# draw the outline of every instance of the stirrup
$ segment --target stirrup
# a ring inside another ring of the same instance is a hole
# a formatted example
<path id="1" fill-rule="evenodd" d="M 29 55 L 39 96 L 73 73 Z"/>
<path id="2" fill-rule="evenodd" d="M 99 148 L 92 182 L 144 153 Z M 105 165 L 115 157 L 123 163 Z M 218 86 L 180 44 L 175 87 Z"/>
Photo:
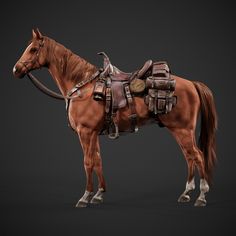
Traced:
<path id="1" fill-rule="evenodd" d="M 116 124 L 113 122 L 112 121 L 111 126 L 109 126 L 108 131 L 108 137 L 111 139 L 117 139 L 119 136 L 119 132 L 117 124 Z M 113 132 L 112 127 L 113 126 L 114 126 L 115 132 Z M 110 127 L 112 132 L 110 134 Z"/>

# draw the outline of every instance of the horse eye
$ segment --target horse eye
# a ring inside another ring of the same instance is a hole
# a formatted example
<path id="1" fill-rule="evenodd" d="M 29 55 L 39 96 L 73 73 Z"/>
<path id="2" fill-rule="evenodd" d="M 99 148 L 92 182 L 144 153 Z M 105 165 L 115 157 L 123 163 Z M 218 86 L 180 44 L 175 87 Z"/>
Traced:
<path id="1" fill-rule="evenodd" d="M 34 47 L 33 46 L 30 50 L 31 53 L 35 53 L 37 50 L 38 49 Z"/>

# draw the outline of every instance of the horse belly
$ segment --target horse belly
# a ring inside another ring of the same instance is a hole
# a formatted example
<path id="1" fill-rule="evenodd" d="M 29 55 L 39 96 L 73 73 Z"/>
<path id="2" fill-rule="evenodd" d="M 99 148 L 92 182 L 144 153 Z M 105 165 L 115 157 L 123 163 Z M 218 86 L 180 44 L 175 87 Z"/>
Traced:
<path id="1" fill-rule="evenodd" d="M 135 111 L 137 116 L 137 120 L 138 126 L 140 126 L 145 125 L 150 118 L 148 108 L 144 102 L 144 99 L 139 97 L 134 97 L 134 101 Z M 126 107 L 121 109 L 117 111 L 117 120 L 118 126 L 120 131 L 125 131 L 130 130 L 131 124 L 129 117 L 131 113 L 131 111 L 129 107 L 127 105 Z"/>

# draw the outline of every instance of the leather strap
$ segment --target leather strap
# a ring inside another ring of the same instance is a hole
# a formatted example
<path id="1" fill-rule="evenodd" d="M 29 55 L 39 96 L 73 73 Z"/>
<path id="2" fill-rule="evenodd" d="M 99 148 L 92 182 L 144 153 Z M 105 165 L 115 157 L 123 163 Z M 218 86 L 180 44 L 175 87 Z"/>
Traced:
<path id="1" fill-rule="evenodd" d="M 113 110 L 112 104 L 112 100 L 111 83 L 111 79 L 112 78 L 108 77 L 106 83 L 106 97 L 105 112 L 106 114 L 105 119 L 105 123 L 107 127 L 107 130 L 109 138 L 114 139 L 118 138 L 119 135 L 118 128 L 115 118 L 116 118 L 116 112 L 117 111 Z"/>
<path id="2" fill-rule="evenodd" d="M 37 88 L 42 92 L 47 95 L 56 99 L 63 100 L 68 100 L 76 98 L 81 96 L 81 94 L 79 90 L 82 87 L 96 78 L 100 73 L 100 71 L 98 71 L 92 75 L 89 79 L 85 80 L 82 81 L 75 85 L 75 87 L 70 90 L 66 96 L 64 96 L 61 94 L 55 92 L 48 88 L 42 83 L 31 73 L 27 73 L 27 75 L 30 80 L 36 88 Z M 76 91 L 78 94 L 74 96 L 72 96 Z"/>
<path id="3" fill-rule="evenodd" d="M 79 90 L 79 89 L 93 80 L 99 75 L 100 75 L 101 71 L 102 70 L 98 70 L 98 71 L 94 73 L 91 77 L 86 80 L 83 80 L 75 85 L 72 89 L 68 92 L 67 97 L 69 97 L 74 93 Z M 73 98 L 75 97 L 70 97 Z"/>
<path id="4" fill-rule="evenodd" d="M 130 113 L 129 118 L 131 122 L 131 128 L 132 132 L 136 132 L 138 131 L 137 120 L 137 116 L 133 102 L 133 99 L 130 91 L 129 84 L 127 83 L 124 84 L 125 92 L 126 96 L 130 110 Z"/>
<path id="5" fill-rule="evenodd" d="M 112 100 L 111 95 L 111 83 L 110 78 L 107 79 L 107 83 L 106 86 L 107 84 L 106 91 L 106 101 L 105 110 L 106 114 L 109 114 L 111 106 L 111 98 Z"/>

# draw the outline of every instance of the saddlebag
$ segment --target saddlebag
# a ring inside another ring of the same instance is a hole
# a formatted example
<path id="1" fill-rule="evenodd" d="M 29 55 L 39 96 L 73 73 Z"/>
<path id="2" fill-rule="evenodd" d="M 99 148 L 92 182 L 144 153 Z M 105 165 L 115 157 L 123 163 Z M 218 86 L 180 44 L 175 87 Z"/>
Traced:
<path id="1" fill-rule="evenodd" d="M 149 111 L 155 115 L 160 114 L 165 114 L 171 111 L 173 106 L 176 105 L 177 101 L 176 96 L 174 96 L 174 94 L 176 82 L 175 80 L 171 78 L 169 68 L 166 62 L 154 62 L 153 65 L 152 71 L 152 75 L 147 78 L 146 81 L 146 87 L 148 90 L 148 94 L 145 99 L 145 101 L 148 106 Z"/>

